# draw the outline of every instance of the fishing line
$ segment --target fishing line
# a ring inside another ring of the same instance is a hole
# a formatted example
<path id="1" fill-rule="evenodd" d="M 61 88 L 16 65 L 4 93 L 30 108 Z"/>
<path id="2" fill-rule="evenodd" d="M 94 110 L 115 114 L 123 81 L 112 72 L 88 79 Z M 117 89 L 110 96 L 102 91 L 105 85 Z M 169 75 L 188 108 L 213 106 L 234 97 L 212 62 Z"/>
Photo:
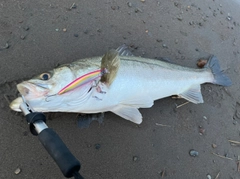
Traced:
<path id="1" fill-rule="evenodd" d="M 109 8 L 110 2 L 111 1 L 107 0 L 107 5 L 108 3 L 107 8 L 107 39 L 110 39 L 108 38 L 109 36 L 109 28 L 110 30 L 109 23 L 109 16 L 108 18 L 109 12 Z M 109 41 L 107 41 L 107 51 L 109 51 Z"/>

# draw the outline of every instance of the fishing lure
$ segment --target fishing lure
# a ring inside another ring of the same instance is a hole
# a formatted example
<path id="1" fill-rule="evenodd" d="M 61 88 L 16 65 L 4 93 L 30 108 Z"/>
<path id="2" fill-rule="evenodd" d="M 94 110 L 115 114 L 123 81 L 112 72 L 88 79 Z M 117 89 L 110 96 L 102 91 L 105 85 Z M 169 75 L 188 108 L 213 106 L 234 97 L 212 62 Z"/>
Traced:
<path id="1" fill-rule="evenodd" d="M 87 83 L 95 80 L 100 77 L 104 74 L 106 70 L 98 70 L 91 72 L 79 77 L 79 78 L 76 79 L 60 90 L 57 94 L 60 95 L 74 89 Z"/>
<path id="2" fill-rule="evenodd" d="M 114 79 L 115 79 L 117 72 L 119 68 L 120 63 L 120 59 L 118 56 L 118 52 L 115 50 L 111 50 L 103 56 L 101 63 L 101 69 L 88 73 L 76 79 L 60 90 L 57 94 L 60 95 L 74 89 L 87 83 L 95 80 L 100 77 L 100 81 L 110 86 Z"/>

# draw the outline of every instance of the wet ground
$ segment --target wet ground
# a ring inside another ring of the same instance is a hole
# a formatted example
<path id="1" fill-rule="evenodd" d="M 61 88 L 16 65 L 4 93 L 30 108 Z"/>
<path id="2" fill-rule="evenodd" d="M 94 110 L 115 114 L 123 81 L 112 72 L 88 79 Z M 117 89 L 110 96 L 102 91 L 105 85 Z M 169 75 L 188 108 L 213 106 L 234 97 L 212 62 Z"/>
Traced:
<path id="1" fill-rule="evenodd" d="M 196 67 L 197 58 L 208 57 L 210 53 L 218 56 L 223 70 L 233 80 L 233 85 L 227 88 L 208 84 L 202 86 L 202 91 L 205 103 L 197 105 L 189 103 L 179 108 L 175 107 L 187 101 L 168 98 L 157 101 L 151 109 L 140 109 L 144 119 L 140 126 L 127 121 L 111 113 L 105 114 L 104 122 L 101 126 L 96 122 L 92 123 L 88 129 L 80 129 L 77 125 L 76 114 L 59 113 L 49 114 L 47 124 L 58 133 L 82 164 L 81 174 L 87 179 L 133 179 L 137 178 L 146 179 L 157 179 L 161 178 L 178 179 L 201 179 L 205 178 L 222 179 L 240 179 L 240 173 L 238 168 L 240 157 L 240 148 L 239 144 L 230 143 L 229 140 L 240 141 L 240 107 L 239 78 L 240 68 L 239 57 L 240 37 L 239 33 L 240 27 L 239 1 L 208 0 L 176 1 L 135 0 L 127 2 L 122 0 L 116 1 L 99 1 L 95 0 L 75 1 L 46 0 L 32 1 L 0 0 L 0 7 L 0 100 L 0 178 L 24 178 L 28 179 L 59 178 L 63 177 L 57 166 L 49 156 L 36 137 L 30 134 L 24 117 L 10 110 L 7 103 L 17 96 L 16 86 L 18 82 L 51 69 L 60 64 L 67 63 L 87 57 L 102 55 L 109 49 L 116 48 L 124 43 L 130 46 L 135 55 L 152 58 L 167 57 L 173 62 L 185 66 Z M 198 151 L 198 156 L 193 157 L 188 154 L 191 149 Z M 15 169 L 20 169 L 20 173 L 15 174 Z"/>

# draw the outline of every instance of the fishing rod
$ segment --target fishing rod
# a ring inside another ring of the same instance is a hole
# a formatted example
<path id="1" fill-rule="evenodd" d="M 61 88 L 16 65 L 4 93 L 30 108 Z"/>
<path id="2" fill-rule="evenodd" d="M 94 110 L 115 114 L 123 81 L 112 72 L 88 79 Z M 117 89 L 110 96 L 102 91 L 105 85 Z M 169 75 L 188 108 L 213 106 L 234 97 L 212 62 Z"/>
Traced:
<path id="1" fill-rule="evenodd" d="M 44 114 L 39 112 L 35 112 L 28 104 L 25 100 L 23 96 L 22 95 L 23 102 L 20 106 L 21 111 L 22 111 L 25 116 L 27 121 L 30 126 L 30 130 L 33 135 L 38 136 L 39 140 L 48 152 L 51 157 L 52 157 L 59 167 L 62 173 L 66 178 L 70 178 L 73 177 L 76 179 L 85 179 L 80 175 L 79 171 L 81 167 L 80 163 L 74 156 L 66 146 L 57 133 L 54 132 L 53 129 L 49 128 L 46 124 L 46 118 Z"/>

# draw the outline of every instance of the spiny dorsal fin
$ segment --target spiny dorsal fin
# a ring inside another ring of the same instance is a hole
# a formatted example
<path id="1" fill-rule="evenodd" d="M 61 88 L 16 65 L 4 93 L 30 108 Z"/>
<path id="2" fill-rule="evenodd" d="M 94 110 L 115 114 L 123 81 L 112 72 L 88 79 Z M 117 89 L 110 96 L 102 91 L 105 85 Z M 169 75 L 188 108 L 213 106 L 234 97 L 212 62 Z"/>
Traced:
<path id="1" fill-rule="evenodd" d="M 120 64 L 120 59 L 116 50 L 111 50 L 105 54 L 102 59 L 101 64 L 101 68 L 104 72 L 105 71 L 101 77 L 100 81 L 103 83 L 107 84 L 109 87 L 114 80 L 117 74 Z"/>
<path id="2" fill-rule="evenodd" d="M 115 50 L 118 51 L 119 55 L 122 56 L 134 56 L 130 50 L 129 49 L 127 45 L 124 44 L 120 46 Z"/>

